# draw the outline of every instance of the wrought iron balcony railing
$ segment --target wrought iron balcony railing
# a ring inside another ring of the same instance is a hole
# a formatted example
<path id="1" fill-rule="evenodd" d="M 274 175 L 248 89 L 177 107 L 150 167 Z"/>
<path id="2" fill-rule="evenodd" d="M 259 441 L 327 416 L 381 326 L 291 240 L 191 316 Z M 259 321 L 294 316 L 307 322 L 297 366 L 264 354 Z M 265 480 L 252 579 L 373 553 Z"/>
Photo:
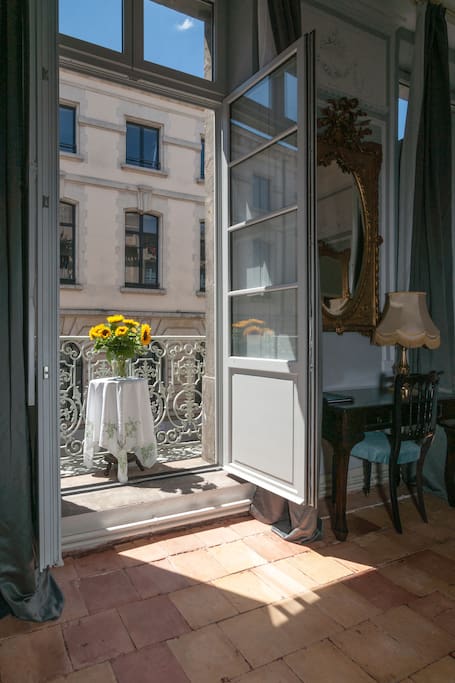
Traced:
<path id="1" fill-rule="evenodd" d="M 147 379 L 158 446 L 200 443 L 202 430 L 202 382 L 205 364 L 205 336 L 159 336 L 153 338 L 145 354 L 136 358 L 133 364 L 133 375 Z M 93 342 L 86 336 L 60 336 L 60 441 L 62 457 L 80 456 L 83 449 L 85 406 L 88 384 L 91 379 L 110 375 L 110 366 L 104 356 L 93 351 Z"/>

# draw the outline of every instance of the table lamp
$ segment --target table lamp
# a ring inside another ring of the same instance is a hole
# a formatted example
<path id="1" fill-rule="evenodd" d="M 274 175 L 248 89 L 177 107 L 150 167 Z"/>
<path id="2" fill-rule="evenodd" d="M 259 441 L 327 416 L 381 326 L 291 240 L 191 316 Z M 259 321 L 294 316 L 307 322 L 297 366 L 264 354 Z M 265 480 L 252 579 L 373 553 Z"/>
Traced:
<path id="1" fill-rule="evenodd" d="M 400 361 L 394 366 L 395 374 L 409 374 L 410 370 L 407 357 L 407 349 L 425 346 L 430 349 L 437 349 L 440 345 L 440 331 L 434 324 L 427 309 L 425 292 L 388 292 L 386 303 L 381 320 L 373 335 L 373 342 L 378 345 L 397 345 L 400 352 Z"/>

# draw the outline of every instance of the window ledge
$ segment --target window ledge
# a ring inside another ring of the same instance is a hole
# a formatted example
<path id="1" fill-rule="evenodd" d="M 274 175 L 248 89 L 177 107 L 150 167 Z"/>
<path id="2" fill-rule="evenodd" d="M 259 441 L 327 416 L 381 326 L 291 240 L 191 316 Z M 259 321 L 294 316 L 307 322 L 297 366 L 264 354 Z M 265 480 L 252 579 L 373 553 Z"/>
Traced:
<path id="1" fill-rule="evenodd" d="M 168 177 L 168 171 L 164 170 L 153 169 L 135 165 L 129 164 L 121 164 L 121 170 L 132 171 L 138 173 L 143 173 L 156 176 L 163 177 Z"/>
<path id="2" fill-rule="evenodd" d="M 196 292 L 196 296 L 199 297 L 205 297 L 206 295 L 206 290 L 197 290 Z"/>
<path id="3" fill-rule="evenodd" d="M 84 287 L 80 284 L 74 283 L 75 284 L 65 283 L 60 283 L 60 289 L 65 290 L 71 290 L 82 291 Z"/>
<path id="4" fill-rule="evenodd" d="M 78 153 L 73 153 L 60 150 L 59 153 L 60 154 L 60 158 L 64 159 L 77 161 L 80 162 L 84 162 L 86 158 L 82 155 Z"/>
<path id="5" fill-rule="evenodd" d="M 120 287 L 120 293 L 139 294 L 160 295 L 164 295 L 167 293 L 166 289 L 160 288 L 124 287 Z"/>

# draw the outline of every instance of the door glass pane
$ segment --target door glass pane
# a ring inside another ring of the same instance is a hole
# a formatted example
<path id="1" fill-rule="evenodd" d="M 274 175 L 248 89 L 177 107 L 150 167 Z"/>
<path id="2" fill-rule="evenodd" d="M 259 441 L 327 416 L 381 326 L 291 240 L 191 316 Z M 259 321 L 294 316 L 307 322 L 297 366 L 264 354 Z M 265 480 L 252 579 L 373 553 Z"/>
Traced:
<path id="1" fill-rule="evenodd" d="M 157 241 L 156 234 L 145 233 L 143 239 L 143 248 L 142 252 L 143 266 L 143 284 L 154 286 L 158 284 L 157 267 Z"/>
<path id="2" fill-rule="evenodd" d="M 260 81 L 231 105 L 231 161 L 235 161 L 239 157 L 251 152 L 261 145 L 277 136 L 297 124 L 297 93 L 296 58 L 293 57 L 275 71 Z"/>
<path id="3" fill-rule="evenodd" d="M 270 212 L 295 205 L 297 201 L 297 133 L 290 135 L 259 153 L 231 168 L 231 224 L 237 223 L 262 216 L 266 210 L 254 205 L 258 203 L 257 183 L 254 178 L 260 176 L 267 179 L 268 183 L 261 186 L 261 200 Z M 269 193 L 268 198 L 264 197 L 265 192 Z"/>
<path id="4" fill-rule="evenodd" d="M 125 225 L 128 231 L 135 230 L 133 231 L 137 231 L 139 230 L 140 222 L 140 216 L 138 213 L 132 212 L 127 212 L 125 218 Z"/>
<path id="5" fill-rule="evenodd" d="M 123 0 L 76 0 L 59 0 L 59 32 L 78 39 L 119 52 L 123 51 Z"/>
<path id="6" fill-rule="evenodd" d="M 157 230 L 157 217 L 153 215 L 144 214 L 143 219 L 143 231 L 146 233 L 151 233 L 156 234 Z"/>
<path id="7" fill-rule="evenodd" d="M 127 163 L 139 164 L 141 160 L 140 126 L 133 124 L 127 123 L 126 144 L 126 159 Z"/>
<path id="8" fill-rule="evenodd" d="M 164 0 L 144 0 L 144 60 L 167 67 L 208 80 L 212 80 L 212 3 L 201 0 L 180 0 L 176 2 L 168 2 Z M 170 4 L 178 7 L 181 11 L 177 11 L 165 5 Z"/>
<path id="9" fill-rule="evenodd" d="M 144 127 L 143 132 L 143 158 L 144 166 L 159 169 L 158 140 L 158 130 L 155 128 L 148 128 Z"/>
<path id="10" fill-rule="evenodd" d="M 60 150 L 72 153 L 76 153 L 75 130 L 75 109 L 71 107 L 60 106 L 59 111 L 59 134 L 60 138 L 59 142 Z"/>
<path id="11" fill-rule="evenodd" d="M 297 275 L 296 232 L 296 212 L 289 213 L 231 233 L 231 261 L 232 265 L 231 290 L 237 290 L 265 286 L 270 286 L 295 282 Z"/>
<path id="12" fill-rule="evenodd" d="M 269 292 L 258 295 L 248 295 L 231 297 L 231 355 L 236 356 L 290 360 L 297 360 L 297 313 L 296 308 L 297 294 L 295 289 L 281 291 Z"/>

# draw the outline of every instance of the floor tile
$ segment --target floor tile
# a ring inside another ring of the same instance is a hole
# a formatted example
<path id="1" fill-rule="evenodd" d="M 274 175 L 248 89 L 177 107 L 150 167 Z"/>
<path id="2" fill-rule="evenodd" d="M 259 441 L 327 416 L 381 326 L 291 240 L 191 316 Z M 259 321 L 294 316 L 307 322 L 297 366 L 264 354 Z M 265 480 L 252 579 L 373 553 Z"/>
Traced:
<path id="1" fill-rule="evenodd" d="M 374 679 L 370 676 L 329 641 L 325 640 L 286 656 L 284 660 L 293 671 L 306 683 L 334 682 L 339 683 L 373 683 Z"/>
<path id="2" fill-rule="evenodd" d="M 428 619 L 433 619 L 447 611 L 452 611 L 455 607 L 455 600 L 444 594 L 438 591 L 435 591 L 430 594 L 417 598 L 408 604 L 409 607 Z"/>
<path id="3" fill-rule="evenodd" d="M 266 560 L 270 562 L 296 555 L 295 548 L 296 544 L 281 539 L 278 535 L 271 533 L 264 533 L 251 536 L 244 539 L 245 544 Z M 297 546 L 298 550 L 298 554 L 306 550 L 300 546 Z"/>
<path id="4" fill-rule="evenodd" d="M 238 678 L 232 679 L 232 683 L 300 683 L 300 679 L 296 676 L 283 660 L 279 660 L 242 675 Z"/>
<path id="5" fill-rule="evenodd" d="M 334 559 L 335 559 L 353 572 L 362 572 L 367 571 L 374 567 L 370 560 L 370 555 L 362 548 L 358 544 L 348 541 L 340 543 L 332 544 L 319 550 L 320 555 Z"/>
<path id="6" fill-rule="evenodd" d="M 105 610 L 138 600 L 139 596 L 128 576 L 124 571 L 114 571 L 112 572 L 87 577 L 80 579 L 80 590 L 88 609 L 90 613 Z"/>
<path id="7" fill-rule="evenodd" d="M 164 546 L 158 541 L 153 542 L 147 541 L 140 544 L 135 544 L 117 551 L 117 553 L 121 566 L 132 566 L 143 563 L 147 563 L 162 559 L 166 557 L 167 553 Z"/>
<path id="8" fill-rule="evenodd" d="M 118 608 L 120 616 L 137 648 L 156 643 L 181 635 L 189 630 L 189 626 L 175 606 L 167 596 L 159 596 L 129 604 Z"/>
<path id="9" fill-rule="evenodd" d="M 2 683 L 43 683 L 57 677 L 68 673 L 72 671 L 72 667 L 66 651 L 60 626 L 54 626 L 16 636 L 0 641 L 0 679 Z"/>
<path id="10" fill-rule="evenodd" d="M 342 583 L 336 583 L 313 592 L 318 598 L 313 603 L 326 614 L 343 626 L 347 628 L 366 620 L 373 615 L 377 614 L 381 611 L 358 593 Z M 301 597 L 305 601 L 305 594 Z"/>
<path id="11" fill-rule="evenodd" d="M 209 547 L 231 542 L 238 539 L 239 536 L 229 526 L 216 526 L 200 531 L 196 531 L 195 535 L 199 538 L 202 543 L 202 547 Z"/>
<path id="12" fill-rule="evenodd" d="M 232 616 L 239 612 L 228 599 L 223 591 L 212 585 L 199 584 L 195 586 L 188 588 L 169 594 L 170 599 L 192 628 L 196 629 Z"/>
<path id="13" fill-rule="evenodd" d="M 418 614 L 407 606 L 403 605 L 389 610 L 381 614 L 372 617 L 371 621 L 384 630 L 402 644 L 413 648 L 419 655 L 428 664 L 438 658 L 448 654 L 455 648 L 455 639 L 444 631 L 436 626 L 435 623 Z"/>
<path id="14" fill-rule="evenodd" d="M 309 552 L 298 555 L 290 559 L 288 563 L 292 564 L 319 585 L 323 585 L 343 578 L 352 574 L 351 570 L 341 563 L 329 557 L 324 556 L 314 551 Z"/>
<path id="15" fill-rule="evenodd" d="M 368 621 L 343 632 L 334 635 L 331 639 L 336 646 L 348 657 L 353 660 L 375 680 L 379 683 L 396 683 L 426 665 L 426 661 L 410 646 L 401 642 L 374 624 Z"/>
<path id="16" fill-rule="evenodd" d="M 84 577 L 107 572 L 122 568 L 122 563 L 114 550 L 106 550 L 101 552 L 96 552 L 76 558 L 74 561 L 74 567 L 79 577 Z"/>
<path id="17" fill-rule="evenodd" d="M 65 557 L 63 566 L 53 567 L 51 572 L 57 582 L 64 582 L 76 579 L 78 576 L 75 567 L 74 559 L 70 557 Z"/>
<path id="18" fill-rule="evenodd" d="M 252 569 L 251 572 L 258 576 L 262 580 L 276 590 L 283 594 L 283 597 L 292 597 L 310 590 L 316 586 L 316 583 L 292 565 L 287 564 L 289 560 L 285 559 L 280 561 L 259 566 Z"/>
<path id="19" fill-rule="evenodd" d="M 243 540 L 238 540 L 231 543 L 224 544 L 219 546 L 210 547 L 208 551 L 225 570 L 225 573 L 229 573 L 238 572 L 265 563 L 266 560 L 249 547 Z"/>
<path id="20" fill-rule="evenodd" d="M 257 608 L 270 603 L 278 601 L 287 596 L 287 594 L 266 582 L 251 570 L 229 575 L 214 581 L 213 584 L 217 589 L 235 608 L 236 613 L 246 611 Z"/>
<path id="21" fill-rule="evenodd" d="M 223 680 L 227 681 L 246 672 L 250 669 L 249 665 L 217 625 L 210 625 L 184 635 L 179 638 L 168 641 L 168 646 L 183 668 L 191 683 L 213 683 Z"/>
<path id="22" fill-rule="evenodd" d="M 375 532 L 363 536 L 359 536 L 352 539 L 354 543 L 356 543 L 368 553 L 371 563 L 377 567 L 383 565 L 388 562 L 396 560 L 410 553 L 400 542 L 400 537 L 397 533 L 395 538 L 389 534 L 381 532 Z"/>
<path id="23" fill-rule="evenodd" d="M 384 611 L 392 607 L 408 603 L 414 599 L 415 595 L 395 583 L 391 581 L 376 570 L 374 570 L 360 575 L 356 575 L 349 578 L 345 583 L 346 586 L 359 593 L 376 607 Z"/>
<path id="24" fill-rule="evenodd" d="M 88 615 L 88 609 L 80 589 L 80 580 L 75 580 L 71 581 L 61 582 L 59 585 L 64 597 L 64 604 L 62 613 L 59 622 L 65 622 L 80 618 Z"/>
<path id="25" fill-rule="evenodd" d="M 446 657 L 434 663 L 417 673 L 411 676 L 411 680 L 415 683 L 455 683 L 455 659 L 451 657 Z"/>
<path id="26" fill-rule="evenodd" d="M 112 664 L 118 683 L 188 683 L 189 679 L 185 674 L 178 662 L 165 643 L 162 643 L 147 647 L 129 654 L 124 655 L 113 660 Z"/>
<path id="27" fill-rule="evenodd" d="M 272 527 L 263 523 L 251 517 L 244 520 L 231 523 L 230 528 L 241 538 L 255 534 L 263 533 Z"/>
<path id="28" fill-rule="evenodd" d="M 108 610 L 62 625 L 64 637 L 71 660 L 75 669 L 111 659 L 133 650 L 134 646 L 123 623 L 115 610 Z"/>
<path id="29" fill-rule="evenodd" d="M 148 564 L 144 564 L 128 568 L 125 570 L 141 598 L 147 598 L 159 594 L 164 594 L 188 587 L 194 584 L 193 580 L 177 571 L 168 558 Z"/>
<path id="30" fill-rule="evenodd" d="M 108 662 L 104 662 L 72 673 L 65 677 L 61 676 L 54 679 L 48 683 L 118 683 L 110 663 Z"/>
<path id="31" fill-rule="evenodd" d="M 407 564 L 410 569 L 416 569 L 425 572 L 434 578 L 447 583 L 455 583 L 454 566 L 454 562 L 448 558 L 432 550 L 428 549 L 414 554 L 407 559 Z"/>
<path id="32" fill-rule="evenodd" d="M 208 549 L 203 549 L 177 555 L 170 558 L 170 562 L 174 570 L 195 581 L 210 581 L 225 575 L 228 571 L 210 554 Z"/>
<path id="33" fill-rule="evenodd" d="M 304 646 L 322 639 L 337 632 L 341 628 L 338 624 L 315 607 L 307 604 L 298 599 L 290 599 L 243 614 L 220 623 L 219 626 L 251 665 L 255 668 L 270 662 Z"/>
<path id="34" fill-rule="evenodd" d="M 440 588 L 444 588 L 445 584 L 439 580 L 425 572 L 415 569 L 410 569 L 409 563 L 405 559 L 400 561 L 395 562 L 380 569 L 379 573 L 391 581 L 417 596 L 423 596 L 433 592 Z"/>
<path id="35" fill-rule="evenodd" d="M 187 531 L 177 534 L 173 534 L 171 537 L 161 541 L 162 546 L 166 553 L 166 556 L 169 556 L 194 550 L 197 550 L 201 548 L 205 545 L 202 539 L 195 533 L 191 531 Z"/>

